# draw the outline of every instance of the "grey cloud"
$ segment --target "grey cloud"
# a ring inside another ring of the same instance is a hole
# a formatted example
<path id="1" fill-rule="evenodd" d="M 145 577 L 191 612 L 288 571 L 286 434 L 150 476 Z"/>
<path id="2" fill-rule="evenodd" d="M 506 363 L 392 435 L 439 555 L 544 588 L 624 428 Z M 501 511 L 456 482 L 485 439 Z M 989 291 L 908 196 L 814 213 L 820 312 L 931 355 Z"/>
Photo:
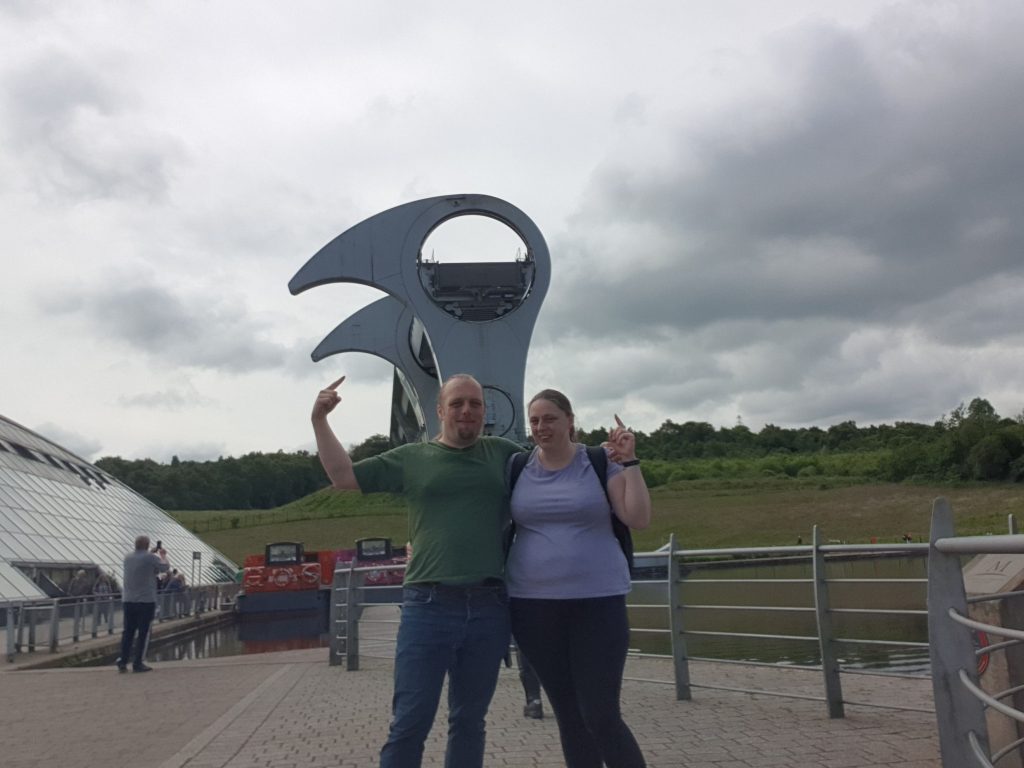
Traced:
<path id="1" fill-rule="evenodd" d="M 630 344 L 567 336 L 558 340 L 546 339 L 535 355 L 546 357 L 541 366 L 551 371 L 535 385 L 562 387 L 575 401 L 586 429 L 604 422 L 612 412 L 625 412 L 641 429 L 653 429 L 666 419 L 711 421 L 716 424 L 731 424 L 738 414 L 755 430 L 766 424 L 827 426 L 850 419 L 863 424 L 907 420 L 930 423 L 961 401 L 1002 391 L 991 385 L 1019 377 L 1018 353 L 1012 348 L 997 347 L 972 350 L 966 359 L 963 351 L 928 338 L 921 329 L 868 324 L 823 318 L 811 320 L 734 321 L 662 333 L 656 342 L 646 342 L 639 333 Z M 1019 413 L 1020 402 L 993 403 L 1004 413 Z"/>
<path id="2" fill-rule="evenodd" d="M 907 308 L 996 275 L 1024 275 L 1024 224 L 1017 213 L 1024 208 L 1024 102 L 1010 96 L 1024 89 L 1024 54 L 1015 35 L 1024 14 L 1005 5 L 988 5 L 990 17 L 952 29 L 888 29 L 883 21 L 857 34 L 819 27 L 806 29 L 778 42 L 785 78 L 795 84 L 788 95 L 767 93 L 761 105 L 746 104 L 679 131 L 680 160 L 652 174 L 606 163 L 563 241 L 573 288 L 553 310 L 557 321 L 590 334 L 640 326 L 691 328 L 729 318 L 763 319 L 828 317 L 875 321 L 891 320 Z M 951 77 L 933 79 L 933 70 L 947 70 L 949 57 L 970 63 Z M 596 318 L 583 307 L 596 305 L 604 309 Z"/>
<path id="3" fill-rule="evenodd" d="M 117 55 L 107 56 L 107 70 L 96 69 L 90 61 L 58 51 L 50 51 L 6 74 L 3 81 L 3 103 L 8 117 L 3 127 L 25 166 L 25 173 L 46 195 L 55 192 L 75 198 L 125 198 L 162 199 L 168 191 L 170 168 L 183 154 L 180 144 L 173 138 L 132 122 L 133 96 L 118 89 Z"/>
<path id="4" fill-rule="evenodd" d="M 5 0 L 0 6 L 0 15 L 6 15 L 11 17 L 15 20 L 21 22 L 28 20 L 33 20 L 50 16 L 52 11 L 52 4 L 45 2 L 40 2 L 36 0 Z"/>
<path id="5" fill-rule="evenodd" d="M 629 400 L 633 409 L 642 409 L 642 423 L 655 426 L 668 418 L 709 420 L 717 413 L 727 413 L 727 421 L 736 415 L 736 403 L 749 394 L 796 392 L 814 382 L 840 381 L 842 386 L 856 377 L 864 360 L 843 346 L 851 330 L 845 323 L 825 319 L 815 322 L 780 321 L 772 323 L 737 321 L 716 324 L 691 331 L 669 331 L 650 341 L 638 335 L 627 345 L 590 340 L 577 335 L 544 341 L 553 380 L 536 384 L 564 388 L 581 404 L 607 418 Z M 744 418 L 771 421 L 758 408 L 756 413 L 743 411 Z"/>
<path id="6" fill-rule="evenodd" d="M 169 389 L 156 392 L 145 392 L 132 395 L 120 395 L 117 400 L 118 404 L 125 407 L 171 411 L 180 411 L 188 408 L 205 406 L 215 402 L 210 398 L 204 397 L 195 387 L 189 386 L 176 389 Z"/>
<path id="7" fill-rule="evenodd" d="M 88 461 L 98 455 L 102 448 L 102 443 L 93 438 L 86 437 L 74 431 L 53 423 L 45 423 L 32 428 L 37 432 L 58 445 Z"/>
<path id="8" fill-rule="evenodd" d="M 313 364 L 310 355 L 321 339 L 308 338 L 297 342 L 288 353 L 287 371 L 299 379 L 324 385 L 344 374 L 351 381 L 365 384 L 372 383 L 383 385 L 391 385 L 393 366 L 380 358 L 366 353 L 352 352 L 333 355 Z"/>
<path id="9" fill-rule="evenodd" d="M 998 275 L 962 286 L 932 301 L 924 302 L 907 311 L 904 323 L 918 327 L 931 338 L 948 345 L 967 347 L 996 342 L 1012 343 L 1018 346 L 1024 345 L 1024 303 L 1020 300 L 1024 292 L 1024 274 L 1018 275 Z"/>
<path id="10" fill-rule="evenodd" d="M 63 289 L 39 298 L 38 303 L 44 311 L 81 317 L 93 326 L 102 338 L 116 340 L 140 352 L 173 365 L 183 365 L 235 373 L 280 368 L 288 358 L 288 351 L 284 346 L 266 339 L 263 325 L 248 313 L 244 305 L 227 303 L 233 298 L 198 296 L 181 297 L 165 287 L 152 283 L 125 286 L 117 285 L 90 288 L 76 293 Z"/>

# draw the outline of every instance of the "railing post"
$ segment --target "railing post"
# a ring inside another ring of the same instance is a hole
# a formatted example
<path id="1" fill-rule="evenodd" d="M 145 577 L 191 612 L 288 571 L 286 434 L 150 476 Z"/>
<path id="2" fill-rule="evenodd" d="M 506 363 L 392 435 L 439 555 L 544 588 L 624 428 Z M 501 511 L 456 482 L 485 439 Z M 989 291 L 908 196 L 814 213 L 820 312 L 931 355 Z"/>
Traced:
<path id="1" fill-rule="evenodd" d="M 929 648 L 934 697 L 942 763 L 947 768 L 962 768 L 978 764 L 969 743 L 969 734 L 973 732 L 984 752 L 989 752 L 987 727 L 983 705 L 962 684 L 959 678 L 960 671 L 964 670 L 975 685 L 979 684 L 972 630 L 950 619 L 950 612 L 954 611 L 966 617 L 968 610 L 959 555 L 941 553 L 935 545 L 938 540 L 955 536 L 951 504 L 940 496 L 933 503 L 931 525 L 927 591 Z"/>
<path id="2" fill-rule="evenodd" d="M 36 610 L 34 605 L 27 610 L 23 611 L 23 619 L 25 614 L 28 614 L 29 624 L 27 647 L 29 652 L 34 652 L 36 644 Z M 22 637 L 21 628 L 19 625 L 19 643 Z"/>
<path id="3" fill-rule="evenodd" d="M 119 593 L 116 599 L 112 593 L 110 598 L 107 622 L 108 622 L 108 634 L 112 635 L 115 631 L 116 621 L 115 611 L 118 611 L 118 604 L 121 602 Z"/>
<path id="4" fill-rule="evenodd" d="M 688 700 L 692 699 L 686 646 L 683 634 L 684 629 L 683 610 L 679 592 L 680 572 L 679 562 L 676 556 L 676 540 L 674 533 L 670 535 L 667 565 L 667 599 L 669 610 L 669 616 L 671 647 L 675 680 L 676 700 Z"/>
<path id="5" fill-rule="evenodd" d="M 835 652 L 834 634 L 831 619 L 830 606 L 824 554 L 821 549 L 820 529 L 815 525 L 812 533 L 813 573 L 815 608 L 822 669 L 829 718 L 843 718 L 845 714 L 839 668 Z"/>
<path id="6" fill-rule="evenodd" d="M 6 627 L 6 654 L 8 663 L 13 663 L 18 647 L 16 640 L 18 629 L 20 611 L 18 604 L 12 604 L 7 608 Z"/>
<path id="7" fill-rule="evenodd" d="M 91 602 L 92 607 L 90 623 L 90 634 L 93 639 L 98 637 L 100 605 L 100 597 L 94 597 L 92 603 Z"/>
<path id="8" fill-rule="evenodd" d="M 72 642 L 75 643 L 79 642 L 80 628 L 83 619 L 82 612 L 82 598 L 79 597 L 74 599 L 72 606 L 73 619 L 72 624 Z"/>
<path id="9" fill-rule="evenodd" d="M 346 609 L 346 670 L 351 671 L 359 671 L 359 638 L 358 619 L 360 611 L 358 597 L 361 591 L 362 575 L 355 570 L 355 557 L 349 567 Z"/>
<path id="10" fill-rule="evenodd" d="M 331 590 L 329 594 L 330 603 L 329 608 L 329 630 L 330 634 L 329 651 L 329 666 L 337 666 L 341 664 L 341 654 L 345 650 L 343 642 L 344 638 L 339 634 L 339 625 L 342 620 L 342 600 L 341 596 L 342 584 L 347 582 L 347 573 L 335 567 L 333 574 Z"/>
<path id="11" fill-rule="evenodd" d="M 1008 513 L 1008 533 L 1011 535 L 1016 535 L 1019 533 L 1017 521 L 1013 513 Z"/>
<path id="12" fill-rule="evenodd" d="M 54 598 L 52 602 L 52 607 L 50 629 L 49 648 L 52 653 L 58 651 L 59 640 L 60 602 L 60 598 Z"/>

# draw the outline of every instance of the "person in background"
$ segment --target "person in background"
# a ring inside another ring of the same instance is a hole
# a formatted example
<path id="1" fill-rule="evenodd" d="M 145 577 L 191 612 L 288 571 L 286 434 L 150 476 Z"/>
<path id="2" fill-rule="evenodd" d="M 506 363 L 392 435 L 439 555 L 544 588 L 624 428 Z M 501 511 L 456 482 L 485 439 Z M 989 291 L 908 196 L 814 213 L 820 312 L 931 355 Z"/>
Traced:
<path id="1" fill-rule="evenodd" d="M 604 489 L 584 446 L 574 442 L 574 416 L 570 402 L 562 392 L 544 389 L 531 400 L 528 409 L 531 434 L 536 446 L 516 482 L 511 497 L 511 514 L 516 527 L 507 562 L 507 580 L 514 637 L 538 675 L 557 719 L 565 763 L 568 768 L 641 768 L 646 763 L 634 736 L 620 715 L 620 691 L 629 638 L 625 598 L 631 587 L 627 559 L 612 529 L 612 514 L 633 530 L 649 526 L 651 511 L 650 497 L 636 457 L 634 436 L 617 417 L 608 439 L 607 485 Z"/>
<path id="2" fill-rule="evenodd" d="M 149 551 L 150 541 L 149 536 L 141 535 L 136 538 L 134 551 L 125 556 L 123 570 L 123 589 L 122 598 L 124 622 L 120 656 L 117 662 L 118 672 L 125 672 L 130 659 L 133 672 L 148 672 L 152 669 L 144 661 L 148 645 L 149 629 L 155 614 L 156 600 L 156 580 L 159 574 L 166 573 L 169 567 L 165 549 L 161 548 L 155 553 Z"/>
<path id="3" fill-rule="evenodd" d="M 524 716 L 531 719 L 543 719 L 544 715 L 541 697 L 541 685 L 536 673 L 529 661 L 518 646 L 516 646 L 516 655 L 520 681 L 523 688 L 526 701 L 523 712 Z"/>
<path id="4" fill-rule="evenodd" d="M 164 590 L 167 595 L 166 601 L 166 605 L 169 615 L 178 618 L 184 615 L 185 602 L 183 593 L 185 588 L 185 583 L 184 576 L 176 569 L 172 569 L 168 576 L 167 583 Z"/>
<path id="5" fill-rule="evenodd" d="M 111 597 L 113 590 L 110 578 L 106 573 L 101 572 L 98 577 L 93 588 L 93 594 L 96 595 L 98 615 L 98 623 L 105 624 L 109 617 Z"/>
<path id="6" fill-rule="evenodd" d="M 69 583 L 67 593 L 73 597 L 82 597 L 88 595 L 92 592 L 93 583 L 84 569 L 79 569 Z"/>
<path id="7" fill-rule="evenodd" d="M 408 506 L 410 541 L 415 553 L 408 563 L 403 590 L 403 604 L 396 645 L 391 725 L 380 759 L 381 768 L 417 768 L 422 762 L 424 744 L 432 726 L 446 677 L 448 681 L 448 735 L 445 765 L 454 768 L 481 768 L 484 758 L 486 713 L 496 687 L 499 669 L 509 645 L 508 597 L 503 581 L 503 532 L 509 510 L 504 468 L 510 455 L 521 451 L 520 446 L 502 438 L 483 436 L 485 409 L 483 388 L 475 378 L 459 373 L 443 382 L 436 407 L 442 431 L 433 441 L 406 444 L 354 464 L 326 420 L 340 401 L 337 389 L 344 377 L 318 393 L 311 416 L 320 459 L 335 489 L 403 494 Z"/>

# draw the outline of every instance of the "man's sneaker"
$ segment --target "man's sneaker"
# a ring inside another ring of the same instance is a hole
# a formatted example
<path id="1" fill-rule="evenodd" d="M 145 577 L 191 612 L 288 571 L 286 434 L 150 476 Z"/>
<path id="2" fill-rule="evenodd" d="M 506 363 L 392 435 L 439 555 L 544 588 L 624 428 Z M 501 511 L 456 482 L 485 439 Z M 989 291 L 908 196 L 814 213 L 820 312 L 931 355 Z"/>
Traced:
<path id="1" fill-rule="evenodd" d="M 132 670 L 133 672 L 138 673 L 152 671 L 152 667 L 145 664 L 138 665 L 133 665 Z"/>
<path id="2" fill-rule="evenodd" d="M 123 673 L 127 672 L 127 665 L 118 660 L 116 665 L 119 673 Z"/>
<path id="3" fill-rule="evenodd" d="M 524 707 L 524 716 L 533 719 L 543 719 L 544 716 L 541 699 L 534 699 L 529 701 Z"/>

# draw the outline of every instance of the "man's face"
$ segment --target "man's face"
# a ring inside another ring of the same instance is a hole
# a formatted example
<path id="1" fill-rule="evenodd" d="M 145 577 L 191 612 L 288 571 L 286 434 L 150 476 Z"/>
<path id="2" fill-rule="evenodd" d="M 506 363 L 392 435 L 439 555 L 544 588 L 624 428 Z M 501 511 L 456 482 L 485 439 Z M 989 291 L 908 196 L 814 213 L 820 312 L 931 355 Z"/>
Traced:
<path id="1" fill-rule="evenodd" d="M 468 447 L 477 441 L 483 429 L 484 415 L 484 399 L 482 389 L 477 382 L 465 379 L 455 379 L 446 385 L 438 409 L 438 415 L 441 425 L 443 442 L 454 447 Z"/>

